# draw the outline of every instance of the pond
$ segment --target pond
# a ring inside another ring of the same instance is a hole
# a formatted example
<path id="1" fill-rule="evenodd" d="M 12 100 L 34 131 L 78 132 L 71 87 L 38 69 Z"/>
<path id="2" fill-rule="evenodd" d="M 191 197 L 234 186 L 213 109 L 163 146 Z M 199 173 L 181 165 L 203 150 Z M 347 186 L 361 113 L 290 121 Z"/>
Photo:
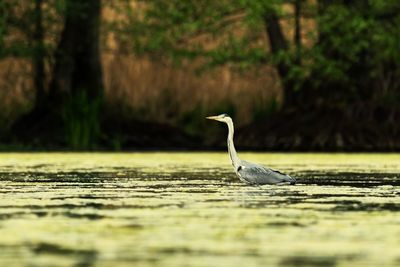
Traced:
<path id="1" fill-rule="evenodd" d="M 297 266 L 400 266 L 400 154 L 307 154 L 241 153 L 241 158 L 276 168 L 297 178 L 298 184 L 294 186 L 246 186 L 237 179 L 230 164 L 227 153 L 148 153 L 8 153 L 0 154 L 0 266 Z"/>

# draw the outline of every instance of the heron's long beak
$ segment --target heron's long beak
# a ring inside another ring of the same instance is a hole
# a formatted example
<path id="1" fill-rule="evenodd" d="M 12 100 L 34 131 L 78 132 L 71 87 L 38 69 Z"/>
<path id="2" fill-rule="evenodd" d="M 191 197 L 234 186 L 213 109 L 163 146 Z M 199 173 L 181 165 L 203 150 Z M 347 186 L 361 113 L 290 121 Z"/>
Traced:
<path id="1" fill-rule="evenodd" d="M 209 116 L 205 118 L 207 119 L 214 120 L 218 120 L 219 117 L 217 116 Z"/>

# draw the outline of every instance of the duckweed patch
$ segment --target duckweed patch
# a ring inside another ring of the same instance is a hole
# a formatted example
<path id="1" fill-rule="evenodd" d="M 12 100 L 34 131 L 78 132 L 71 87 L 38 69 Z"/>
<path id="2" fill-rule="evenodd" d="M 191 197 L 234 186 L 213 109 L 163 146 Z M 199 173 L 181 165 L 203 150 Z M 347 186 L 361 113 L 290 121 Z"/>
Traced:
<path id="1" fill-rule="evenodd" d="M 400 258 L 400 156 L 396 154 L 289 154 L 243 153 L 242 157 L 286 172 L 297 178 L 298 184 L 294 186 L 245 186 L 235 177 L 225 153 L 65 153 L 9 154 L 0 154 L 0 266 L 234 266 L 397 266 Z"/>

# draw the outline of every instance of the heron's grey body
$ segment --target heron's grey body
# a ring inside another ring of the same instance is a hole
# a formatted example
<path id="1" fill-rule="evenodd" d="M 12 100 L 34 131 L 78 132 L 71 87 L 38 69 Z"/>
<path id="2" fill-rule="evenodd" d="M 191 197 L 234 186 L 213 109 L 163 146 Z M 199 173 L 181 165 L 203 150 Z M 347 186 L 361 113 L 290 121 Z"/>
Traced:
<path id="1" fill-rule="evenodd" d="M 272 184 L 285 184 L 283 183 L 291 184 L 295 184 L 296 180 L 290 176 L 273 169 L 269 168 L 253 163 L 245 161 L 241 161 L 238 168 L 235 171 L 240 180 L 246 183 L 255 185 Z"/>
<path id="2" fill-rule="evenodd" d="M 208 117 L 207 118 L 223 122 L 227 124 L 228 128 L 228 139 L 227 137 L 228 152 L 233 166 L 236 173 L 240 180 L 248 184 L 254 185 L 273 184 L 295 184 L 296 180 L 288 175 L 282 173 L 278 171 L 265 167 L 261 165 L 241 160 L 238 156 L 233 142 L 234 129 L 233 122 L 231 118 L 225 114 L 220 115 Z"/>

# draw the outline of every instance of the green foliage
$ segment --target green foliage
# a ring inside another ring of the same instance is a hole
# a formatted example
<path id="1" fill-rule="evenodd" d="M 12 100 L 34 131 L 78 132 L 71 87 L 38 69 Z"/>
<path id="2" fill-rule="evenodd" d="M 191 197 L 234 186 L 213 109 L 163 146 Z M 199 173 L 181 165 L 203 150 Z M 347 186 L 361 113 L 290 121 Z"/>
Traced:
<path id="1" fill-rule="evenodd" d="M 309 68 L 315 83 L 319 87 L 323 84 L 335 84 L 342 88 L 348 88 L 347 93 L 354 93 L 356 98 L 359 90 L 366 86 L 377 86 L 371 90 L 381 91 L 378 75 L 395 77 L 393 72 L 399 73 L 400 51 L 400 29 L 399 25 L 400 13 L 393 10 L 400 11 L 400 3 L 393 1 L 374 1 L 369 5 L 354 5 L 337 4 L 328 6 L 318 18 L 319 36 L 316 45 L 307 51 L 310 64 L 304 68 Z M 399 90 L 399 85 L 391 84 L 392 90 Z M 383 74 L 381 68 L 386 68 Z M 387 69 L 390 65 L 392 69 Z"/>
<path id="2" fill-rule="evenodd" d="M 0 3 L 0 58 L 10 56 L 24 58 L 34 58 L 39 53 L 44 52 L 45 55 L 52 55 L 56 46 L 54 36 L 59 35 L 59 30 L 65 10 L 66 0 L 42 0 L 42 22 L 44 29 L 44 44 L 40 52 L 34 44 L 38 40 L 35 40 L 35 21 L 37 14 L 35 7 L 35 1 L 3 0 Z"/>
<path id="3" fill-rule="evenodd" d="M 66 140 L 69 147 L 75 150 L 86 150 L 95 148 L 97 142 L 100 134 L 100 107 L 101 103 L 100 99 L 95 100 L 91 99 L 87 96 L 86 90 L 78 90 L 75 96 L 71 97 L 64 107 L 63 114 L 62 113 L 65 127 Z"/>
<path id="4" fill-rule="evenodd" d="M 233 32 L 243 26 L 252 29 L 260 28 L 260 23 L 255 14 L 260 12 L 258 5 L 252 4 L 252 1 L 214 1 L 210 0 L 194 1 L 181 1 L 177 0 L 163 1 L 150 0 L 145 2 L 146 8 L 142 10 L 133 10 L 127 6 L 125 10 L 127 15 L 130 19 L 125 25 L 122 21 L 119 26 L 122 31 L 130 33 L 133 41 L 132 45 L 138 54 L 146 54 L 156 56 L 166 56 L 173 59 L 177 62 L 185 58 L 193 59 L 199 57 L 205 60 L 205 65 L 211 67 L 234 62 L 242 68 L 265 61 L 266 52 L 264 45 L 254 45 L 256 40 L 260 37 L 260 31 L 245 31 L 243 36 L 238 36 Z M 210 48 L 210 43 L 218 43 L 217 46 Z M 247 14 L 249 8 L 253 12 Z M 261 3 L 266 1 L 254 1 Z M 242 21 L 245 25 L 240 25 Z"/>
<path id="5" fill-rule="evenodd" d="M 289 45 L 288 49 L 271 53 L 265 40 L 266 22 L 265 17 L 272 12 L 281 17 L 281 21 L 288 22 L 293 18 L 293 13 L 283 8 L 283 4 L 293 5 L 294 1 L 274 0 L 269 1 L 261 0 L 213 1 L 209 0 L 193 1 L 167 0 L 148 0 L 143 2 L 142 8 L 133 9 L 127 4 L 125 11 L 129 19 L 119 24 L 117 28 L 122 32 L 130 34 L 132 41 L 124 44 L 131 45 L 138 54 L 145 54 L 157 57 L 168 57 L 179 63 L 183 59 L 201 58 L 203 63 L 202 70 L 224 64 L 242 69 L 264 64 L 285 64 L 289 70 L 285 77 L 280 77 L 285 81 L 292 81 L 294 90 L 307 86 L 323 90 L 341 89 L 344 98 L 348 94 L 351 99 L 362 98 L 366 95 L 359 93 L 368 87 L 379 94 L 399 91 L 400 85 L 395 78 L 399 76 L 400 48 L 400 2 L 396 0 L 362 1 L 323 1 L 318 6 L 312 1 L 302 1 L 302 10 L 317 23 L 315 27 L 306 29 L 314 37 L 313 44 L 298 48 L 288 35 L 285 35 Z M 297 60 L 299 51 L 301 60 Z"/>
<path id="6" fill-rule="evenodd" d="M 343 6 L 339 5 L 337 6 L 331 6 L 327 8 L 319 19 L 319 31 L 320 39 L 316 46 L 312 48 L 310 55 L 312 60 L 312 68 L 318 71 L 320 79 L 318 82 L 337 81 L 339 82 L 350 83 L 348 74 L 351 68 L 358 64 L 362 53 L 366 52 L 370 44 L 368 38 L 368 31 L 372 23 L 371 19 L 363 17 L 359 12 L 353 11 Z"/>

